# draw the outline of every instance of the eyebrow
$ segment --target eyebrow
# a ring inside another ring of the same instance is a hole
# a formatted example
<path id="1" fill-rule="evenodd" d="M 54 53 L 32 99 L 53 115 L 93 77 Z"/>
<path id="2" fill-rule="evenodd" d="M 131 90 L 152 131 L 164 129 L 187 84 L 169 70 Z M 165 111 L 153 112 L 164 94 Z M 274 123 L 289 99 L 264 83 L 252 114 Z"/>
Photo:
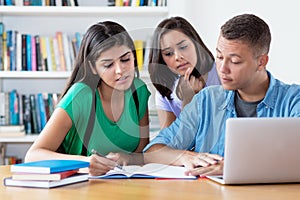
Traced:
<path id="1" fill-rule="evenodd" d="M 233 53 L 228 55 L 230 55 L 230 57 L 237 57 L 241 58 L 241 56 L 237 54 Z M 222 53 L 217 47 L 216 50 L 218 53 Z"/>
<path id="2" fill-rule="evenodd" d="M 113 61 L 116 59 L 101 59 L 100 62 L 104 62 Z M 129 54 L 130 53 L 132 52 L 130 51 L 128 51 L 126 52 L 117 58 L 121 58 Z"/>
<path id="3" fill-rule="evenodd" d="M 188 40 L 183 40 L 179 42 L 176 44 L 178 46 L 187 41 Z M 160 51 L 165 51 L 172 48 L 168 47 L 163 49 Z"/>

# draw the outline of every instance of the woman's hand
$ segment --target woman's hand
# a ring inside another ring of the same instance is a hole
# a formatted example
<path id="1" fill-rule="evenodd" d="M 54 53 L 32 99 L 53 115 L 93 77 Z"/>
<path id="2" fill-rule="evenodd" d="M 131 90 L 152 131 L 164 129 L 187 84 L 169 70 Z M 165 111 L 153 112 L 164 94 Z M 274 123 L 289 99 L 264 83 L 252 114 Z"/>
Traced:
<path id="1" fill-rule="evenodd" d="M 131 159 L 131 155 L 130 154 L 120 153 L 121 152 L 117 153 L 110 152 L 106 157 L 114 161 L 118 164 L 122 166 L 127 165 L 129 164 Z"/>
<path id="2" fill-rule="evenodd" d="M 109 170 L 114 169 L 117 163 L 112 159 L 108 157 L 104 157 L 93 154 L 89 158 L 88 156 L 89 163 L 90 161 L 89 171 L 90 175 L 95 176 L 102 175 L 108 172 Z"/>
<path id="3" fill-rule="evenodd" d="M 183 101 L 183 107 L 190 102 L 194 95 L 204 88 L 205 84 L 205 83 L 202 77 L 197 78 L 193 76 L 190 76 L 191 72 L 190 68 L 189 67 L 186 71 L 184 76 L 180 77 L 180 79 L 178 85 L 176 89 L 177 96 Z"/>

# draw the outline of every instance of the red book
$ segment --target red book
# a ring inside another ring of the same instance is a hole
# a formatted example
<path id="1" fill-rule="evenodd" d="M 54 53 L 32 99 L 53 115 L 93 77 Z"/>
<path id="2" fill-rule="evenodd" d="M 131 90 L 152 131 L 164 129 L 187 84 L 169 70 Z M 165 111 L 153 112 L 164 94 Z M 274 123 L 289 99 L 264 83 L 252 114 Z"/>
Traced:
<path id="1" fill-rule="evenodd" d="M 57 172 L 59 173 L 46 174 L 28 173 L 15 173 L 12 175 L 12 179 L 15 180 L 33 180 L 50 181 L 54 181 L 61 180 L 70 176 L 78 172 L 78 170 L 68 170 L 70 171 Z"/>

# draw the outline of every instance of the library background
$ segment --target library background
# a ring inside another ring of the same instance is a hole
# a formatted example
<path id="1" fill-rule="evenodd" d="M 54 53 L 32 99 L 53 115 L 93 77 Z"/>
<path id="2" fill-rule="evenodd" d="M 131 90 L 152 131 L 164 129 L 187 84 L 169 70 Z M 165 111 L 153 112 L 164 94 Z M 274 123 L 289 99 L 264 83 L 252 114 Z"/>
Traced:
<path id="1" fill-rule="evenodd" d="M 102 20 L 111 20 L 119 22 L 129 31 L 135 42 L 137 50 L 137 56 L 141 77 L 146 83 L 152 94 L 149 101 L 150 117 L 150 128 L 151 134 L 155 134 L 159 129 L 159 125 L 154 105 L 154 89 L 148 75 L 147 67 L 144 63 L 148 53 L 147 49 L 154 29 L 159 22 L 170 15 L 169 4 L 166 0 L 61 0 L 0 0 L 0 103 L 0 165 L 7 164 L 13 164 L 17 162 L 23 162 L 24 157 L 27 150 L 45 125 L 52 113 L 60 93 L 64 87 L 72 69 L 72 64 L 76 55 L 83 34 L 90 25 Z"/>

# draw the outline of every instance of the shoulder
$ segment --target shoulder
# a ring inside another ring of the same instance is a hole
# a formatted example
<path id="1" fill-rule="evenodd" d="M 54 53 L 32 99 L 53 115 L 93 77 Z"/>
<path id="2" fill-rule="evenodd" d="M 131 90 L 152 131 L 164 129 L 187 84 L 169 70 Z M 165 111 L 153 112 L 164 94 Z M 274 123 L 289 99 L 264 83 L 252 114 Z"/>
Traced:
<path id="1" fill-rule="evenodd" d="M 136 90 L 138 94 L 142 95 L 149 94 L 150 96 L 150 93 L 146 84 L 144 81 L 138 78 L 135 78 L 133 83 Z"/>
<path id="2" fill-rule="evenodd" d="M 61 100 L 59 104 L 60 105 L 65 104 L 63 105 L 67 105 L 71 103 L 72 101 L 72 104 L 77 103 L 81 104 L 79 103 L 87 100 L 91 100 L 92 98 L 92 92 L 91 88 L 87 85 L 83 83 L 75 83 L 75 84 L 71 86 L 71 87 L 65 95 Z"/>

